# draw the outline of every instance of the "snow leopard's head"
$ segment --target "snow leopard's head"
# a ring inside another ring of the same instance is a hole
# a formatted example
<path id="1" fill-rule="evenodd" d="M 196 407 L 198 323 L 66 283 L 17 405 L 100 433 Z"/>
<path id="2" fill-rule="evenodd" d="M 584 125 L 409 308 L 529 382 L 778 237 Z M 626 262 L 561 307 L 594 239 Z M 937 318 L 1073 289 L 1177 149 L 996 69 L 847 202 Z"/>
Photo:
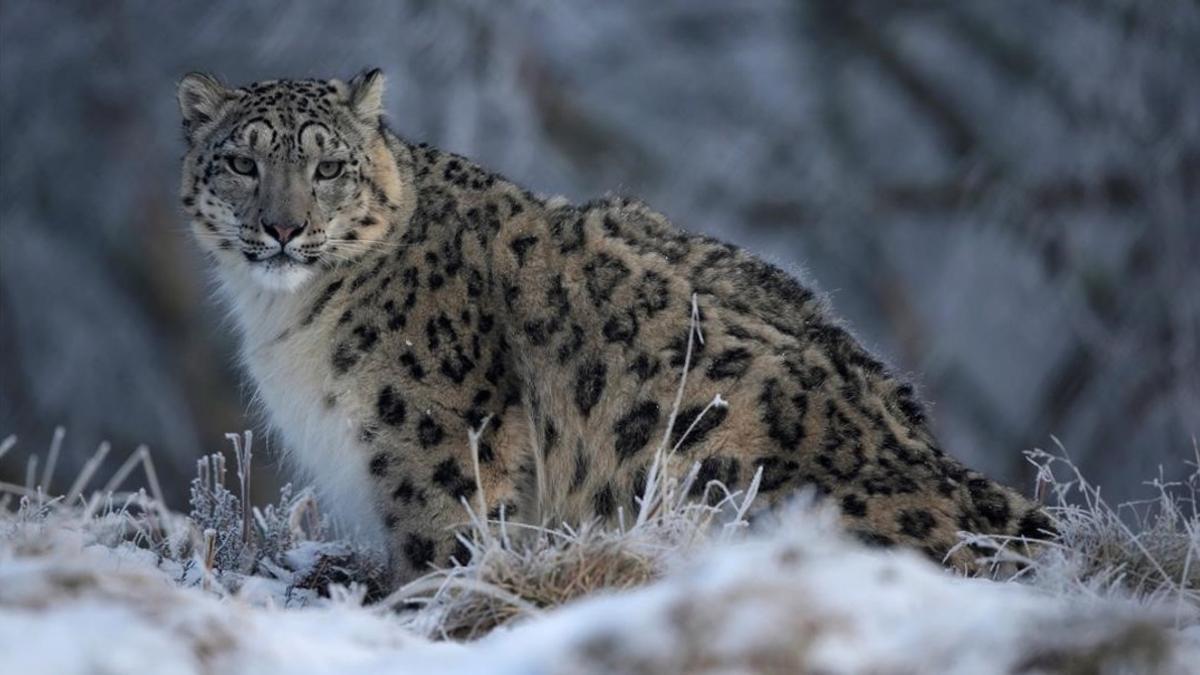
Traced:
<path id="1" fill-rule="evenodd" d="M 346 83 L 336 80 L 266 81 L 239 88 L 227 88 L 211 76 L 195 73 L 185 76 L 179 85 L 178 96 L 188 148 L 183 163 L 181 197 L 197 240 L 216 258 L 219 268 L 273 289 L 293 291 L 321 270 L 363 255 L 387 233 L 389 214 L 404 197 L 401 177 L 380 125 L 384 77 L 378 69 L 366 71 Z"/>

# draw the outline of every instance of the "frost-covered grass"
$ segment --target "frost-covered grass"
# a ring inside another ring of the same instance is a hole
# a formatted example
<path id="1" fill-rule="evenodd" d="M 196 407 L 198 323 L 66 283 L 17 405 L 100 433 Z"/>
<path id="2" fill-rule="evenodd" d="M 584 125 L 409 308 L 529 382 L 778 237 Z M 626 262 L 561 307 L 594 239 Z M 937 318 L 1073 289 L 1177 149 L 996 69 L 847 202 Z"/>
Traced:
<path id="1" fill-rule="evenodd" d="M 57 429 L 47 455 L 46 470 L 36 481 L 37 455 L 31 456 L 26 486 L 1 484 L 0 534 L 16 552 L 55 541 L 43 532 L 64 530 L 78 533 L 86 542 L 107 546 L 118 552 L 145 552 L 155 556 L 157 567 L 169 571 L 182 586 L 198 586 L 223 595 L 237 593 L 248 581 L 260 589 L 265 583 L 277 588 L 282 605 L 305 604 L 333 584 L 356 584 L 363 592 L 377 593 L 382 587 L 384 570 L 380 556 L 362 546 L 334 537 L 310 489 L 295 491 L 290 484 L 283 487 L 275 502 L 262 508 L 251 506 L 249 490 L 253 451 L 253 434 L 229 434 L 236 465 L 236 483 L 229 484 L 226 455 L 219 453 L 200 458 L 190 490 L 189 513 L 174 513 L 164 505 L 150 455 L 145 448 L 138 448 L 103 487 L 84 494 L 84 490 L 111 449 L 103 443 L 65 493 L 50 498 L 41 486 L 50 485 L 63 430 Z M 119 488 L 140 465 L 152 495 L 143 490 L 122 493 Z M 0 444 L 0 457 L 16 443 L 12 436 Z M 15 512 L 10 506 L 14 496 L 18 497 Z"/>
<path id="2" fill-rule="evenodd" d="M 1200 603 L 1200 448 L 1193 442 L 1192 470 L 1185 480 L 1176 483 L 1155 479 L 1146 484 L 1151 497 L 1111 506 L 1102 496 L 1099 489 L 1085 478 L 1060 446 L 1060 455 L 1037 450 L 1026 454 L 1038 469 L 1038 497 L 1059 533 L 1054 541 L 1043 544 L 1034 560 L 1016 553 L 1002 538 L 964 534 L 963 541 L 991 550 L 997 563 L 1013 561 L 1023 564 L 1023 582 L 1062 594 L 1102 596 L 1119 594 L 1143 602 L 1176 607 L 1179 623 L 1197 623 Z"/>
<path id="3" fill-rule="evenodd" d="M 715 506 L 685 499 L 694 472 L 677 481 L 661 470 L 636 512 L 618 529 L 531 526 L 479 518 L 487 502 L 475 502 L 463 531 L 472 558 L 417 580 L 383 599 L 374 598 L 381 572 L 371 552 L 335 538 L 310 492 L 287 489 L 265 509 L 247 508 L 252 438 L 235 437 L 233 473 L 219 455 L 200 461 L 188 515 L 171 511 L 145 492 L 121 493 L 117 482 L 92 491 L 81 476 L 62 497 L 49 498 L 38 489 L 35 470 L 27 486 L 0 485 L 11 497 L 0 519 L 0 650 L 6 667 L 22 673 L 159 672 L 493 672 L 923 672 L 1192 672 L 1200 659 L 1200 600 L 1197 570 L 1200 524 L 1195 507 L 1200 468 L 1182 485 L 1151 484 L 1155 500 L 1110 508 L 1064 457 L 1034 452 L 1059 538 L 1041 549 L 1014 578 L 998 580 L 958 578 L 912 553 L 866 550 L 840 533 L 833 511 L 802 497 L 780 515 L 745 526 L 754 494 L 729 494 Z M 1005 542 L 965 536 L 965 541 L 992 546 L 998 562 L 1014 559 Z M 140 464 L 153 485 L 150 455 L 138 451 L 122 480 Z M 672 461 L 670 449 L 660 448 L 660 462 Z"/>

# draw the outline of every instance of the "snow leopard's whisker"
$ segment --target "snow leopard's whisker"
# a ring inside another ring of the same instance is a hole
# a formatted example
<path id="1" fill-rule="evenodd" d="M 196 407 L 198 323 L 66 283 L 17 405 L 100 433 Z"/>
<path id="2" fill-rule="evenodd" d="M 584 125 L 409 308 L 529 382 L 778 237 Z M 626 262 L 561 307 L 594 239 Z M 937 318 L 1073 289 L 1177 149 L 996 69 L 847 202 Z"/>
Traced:
<path id="1" fill-rule="evenodd" d="M 318 259 L 319 263 L 334 268 L 353 265 L 358 263 L 362 254 L 347 256 L 324 256 Z"/>
<path id="2" fill-rule="evenodd" d="M 393 246 L 398 246 L 398 243 L 386 238 L 356 238 L 334 237 L 327 237 L 327 241 L 332 242 L 337 242 L 371 244 L 379 244 Z"/>
<path id="3" fill-rule="evenodd" d="M 383 247 L 361 246 L 338 244 L 338 245 L 327 247 L 333 250 L 352 253 L 366 253 L 375 251 L 382 252 L 387 252 L 391 250 Z"/>
<path id="4" fill-rule="evenodd" d="M 354 258 L 323 256 L 317 260 L 317 263 L 332 268 L 336 268 L 345 265 L 353 264 Z"/>
<path id="5" fill-rule="evenodd" d="M 353 260 L 357 259 L 358 255 L 366 252 L 340 252 L 328 249 L 321 251 L 318 255 L 318 259 L 326 258 L 343 262 L 353 261 Z"/>
<path id="6" fill-rule="evenodd" d="M 363 250 L 373 250 L 378 249 L 393 250 L 399 248 L 400 244 L 384 240 L 379 240 L 327 239 L 327 245 L 334 245 L 343 248 L 360 248 Z"/>

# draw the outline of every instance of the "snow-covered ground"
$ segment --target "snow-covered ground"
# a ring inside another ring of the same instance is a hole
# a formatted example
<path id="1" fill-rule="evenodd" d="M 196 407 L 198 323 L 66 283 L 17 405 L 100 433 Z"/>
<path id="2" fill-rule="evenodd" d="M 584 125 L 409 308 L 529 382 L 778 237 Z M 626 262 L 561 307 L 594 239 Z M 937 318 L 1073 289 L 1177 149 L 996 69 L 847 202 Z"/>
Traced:
<path id="1" fill-rule="evenodd" d="M 1200 549 L 1195 513 L 1171 526 L 1186 559 L 1174 590 L 1125 583 L 1139 566 L 1117 563 L 1115 573 L 1095 574 L 1068 551 L 1051 550 L 1033 574 L 1009 581 L 958 578 L 915 554 L 868 549 L 843 537 L 830 511 L 803 503 L 769 521 L 733 531 L 667 500 L 657 525 L 634 524 L 624 536 L 577 531 L 553 545 L 505 541 L 501 534 L 476 537 L 472 563 L 440 578 L 442 588 L 417 609 L 395 611 L 396 601 L 364 603 L 361 587 L 336 588 L 325 598 L 286 581 L 339 542 L 296 541 L 272 563 L 241 566 L 248 574 L 217 570 L 211 527 L 198 546 L 154 537 L 142 530 L 151 519 L 165 530 L 196 529 L 196 518 L 139 508 L 149 502 L 136 494 L 122 507 L 76 508 L 27 496 L 19 510 L 7 509 L 0 518 L 0 671 L 15 673 L 580 673 L 881 673 L 1200 672 L 1200 617 L 1190 553 Z M 572 550 L 594 560 L 604 552 L 637 558 L 656 580 L 622 591 L 597 590 L 562 604 L 530 601 L 539 578 L 560 570 Z M 447 612 L 460 611 L 473 583 L 484 599 L 518 608 L 506 622 L 473 641 L 446 640 Z M 1083 512 L 1059 512 L 1056 523 L 1082 530 Z M 1139 548 L 1160 550 L 1163 530 L 1151 526 Z M 498 582 L 504 565 L 523 567 L 524 582 Z M 1096 556 L 1085 531 L 1063 540 Z M 273 521 L 258 513 L 260 533 Z M 446 594 L 448 580 L 464 592 Z"/>

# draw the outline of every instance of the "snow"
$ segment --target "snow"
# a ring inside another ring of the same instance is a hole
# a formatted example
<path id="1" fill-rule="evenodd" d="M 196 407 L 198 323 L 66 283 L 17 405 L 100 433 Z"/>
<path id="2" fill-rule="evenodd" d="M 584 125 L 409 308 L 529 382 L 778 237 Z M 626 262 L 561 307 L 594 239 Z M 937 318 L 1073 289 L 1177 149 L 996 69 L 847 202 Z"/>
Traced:
<path id="1" fill-rule="evenodd" d="M 1054 670 L 1065 663 L 1095 663 L 1103 671 L 1186 673 L 1200 658 L 1200 635 L 1195 627 L 1177 631 L 1167 604 L 1156 608 L 1121 599 L 1050 593 L 1028 585 L 956 577 L 914 554 L 866 549 L 841 537 L 827 512 L 799 508 L 765 530 L 741 540 L 727 540 L 679 558 L 661 580 L 632 591 L 596 595 L 505 626 L 474 642 L 439 641 L 418 635 L 416 616 L 360 604 L 353 591 L 288 605 L 277 580 L 250 579 L 231 594 L 132 544 L 104 545 L 76 520 L 6 518 L 0 531 L 0 649 L 8 672 L 60 674 L 85 673 L 429 673 L 774 672 L 1008 673 L 1023 669 Z"/>

